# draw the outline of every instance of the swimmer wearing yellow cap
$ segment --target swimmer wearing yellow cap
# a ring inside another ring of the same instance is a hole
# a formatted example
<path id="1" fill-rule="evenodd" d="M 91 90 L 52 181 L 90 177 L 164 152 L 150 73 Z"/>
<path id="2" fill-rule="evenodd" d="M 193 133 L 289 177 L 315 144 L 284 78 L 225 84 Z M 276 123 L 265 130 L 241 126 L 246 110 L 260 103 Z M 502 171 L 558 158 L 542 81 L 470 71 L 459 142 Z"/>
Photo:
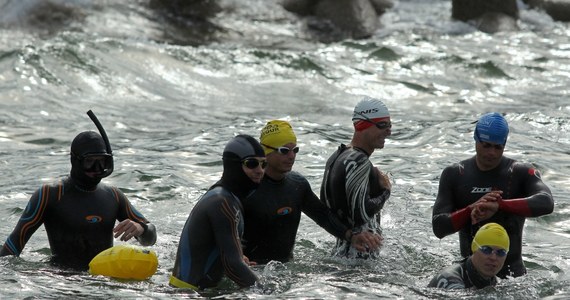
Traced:
<path id="1" fill-rule="evenodd" d="M 464 261 L 446 268 L 432 279 L 427 287 L 433 287 L 449 289 L 459 289 L 475 287 L 479 289 L 490 285 L 494 285 L 498 282 L 496 276 L 504 265 L 510 245 L 509 237 L 505 229 L 500 225 L 496 223 L 488 223 L 481 227 L 477 232 L 472 242 L 471 247 L 473 254 Z"/>
<path id="2" fill-rule="evenodd" d="M 282 120 L 270 120 L 261 130 L 260 141 L 266 155 L 267 164 L 264 177 L 260 185 L 253 194 L 243 201 L 243 207 L 245 223 L 244 236 L 244 255 L 252 262 L 263 264 L 273 260 L 284 262 L 288 261 L 292 258 L 296 235 L 302 212 L 308 216 L 327 231 L 340 239 L 348 241 L 363 251 L 367 251 L 365 245 L 374 251 L 379 245 L 380 241 L 369 233 L 353 234 L 351 229 L 341 222 L 318 198 L 314 193 L 307 179 L 299 173 L 292 170 L 297 155 L 300 151 L 297 142 L 297 138 L 289 122 Z"/>

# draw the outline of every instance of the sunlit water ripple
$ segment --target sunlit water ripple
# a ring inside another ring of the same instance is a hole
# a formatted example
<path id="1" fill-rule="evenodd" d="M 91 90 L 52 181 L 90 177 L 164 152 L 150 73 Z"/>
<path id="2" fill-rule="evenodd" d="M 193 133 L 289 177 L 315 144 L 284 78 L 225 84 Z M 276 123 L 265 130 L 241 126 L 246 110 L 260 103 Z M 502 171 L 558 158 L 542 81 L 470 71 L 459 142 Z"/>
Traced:
<path id="1" fill-rule="evenodd" d="M 393 134 L 383 150 L 375 152 L 370 160 L 393 175 L 394 192 L 383 212 L 385 245 L 377 261 L 345 261 L 328 256 L 334 239 L 304 216 L 298 235 L 294 262 L 256 267 L 264 286 L 239 291 L 227 280 L 204 296 L 230 298 L 367 298 L 562 299 L 570 296 L 568 272 L 570 236 L 569 119 L 570 31 L 567 24 L 554 22 L 541 12 L 522 10 L 519 31 L 489 35 L 449 19 L 449 1 L 421 0 L 398 1 L 395 7 L 381 18 L 383 26 L 371 39 L 324 44 L 304 39 L 299 18 L 284 11 L 275 0 L 225 1 L 227 9 L 211 21 L 226 30 L 209 38 L 212 42 L 201 44 L 179 32 L 165 32 L 170 28 L 140 0 L 93 6 L 84 1 L 69 1 L 83 16 L 48 34 L 32 29 L 0 29 L 0 194 L 1 238 L 10 234 L 35 187 L 66 175 L 69 169 L 69 143 L 79 131 L 96 129 L 84 113 L 93 108 L 109 134 L 116 157 L 115 173 L 105 181 L 121 188 L 140 211 L 157 226 L 159 234 L 154 250 L 159 254 L 159 270 L 149 281 L 129 282 L 54 269 L 44 262 L 50 253 L 43 227 L 33 236 L 20 258 L 0 258 L 0 298 L 197 298 L 201 295 L 169 288 L 167 279 L 173 266 L 180 231 L 196 199 L 221 175 L 221 150 L 228 139 L 239 132 L 257 136 L 267 119 L 287 118 L 295 128 L 301 149 L 294 169 L 305 174 L 318 194 L 325 161 L 340 143 L 351 139 L 350 112 L 362 94 L 383 98 L 392 112 Z M 460 257 L 456 234 L 440 240 L 432 234 L 430 217 L 440 172 L 447 165 L 473 155 L 472 124 L 482 112 L 504 112 L 512 129 L 505 155 L 536 164 L 555 196 L 555 213 L 527 221 L 523 252 L 529 275 L 501 282 L 497 287 L 474 291 L 450 292 L 425 288 L 433 273 Z"/>

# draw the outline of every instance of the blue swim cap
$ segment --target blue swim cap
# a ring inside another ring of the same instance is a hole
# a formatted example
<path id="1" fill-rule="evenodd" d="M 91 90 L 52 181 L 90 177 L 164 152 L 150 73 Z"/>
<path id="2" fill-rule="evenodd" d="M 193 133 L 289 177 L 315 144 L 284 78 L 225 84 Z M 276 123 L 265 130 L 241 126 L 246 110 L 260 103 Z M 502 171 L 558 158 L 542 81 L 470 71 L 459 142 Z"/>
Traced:
<path id="1" fill-rule="evenodd" d="M 505 145 L 506 143 L 509 131 L 508 124 L 505 118 L 501 114 L 497 113 L 487 113 L 480 118 L 477 122 L 476 127 L 474 133 L 474 137 L 475 141 L 480 142 L 485 142 L 497 144 L 501 145 Z"/>

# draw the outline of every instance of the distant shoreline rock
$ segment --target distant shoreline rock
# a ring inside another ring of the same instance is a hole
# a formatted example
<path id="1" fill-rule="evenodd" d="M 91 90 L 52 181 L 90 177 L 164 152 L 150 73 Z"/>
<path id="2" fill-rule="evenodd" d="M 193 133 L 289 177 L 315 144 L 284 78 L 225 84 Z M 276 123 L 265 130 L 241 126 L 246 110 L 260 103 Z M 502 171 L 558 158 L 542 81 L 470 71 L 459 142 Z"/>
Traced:
<path id="1" fill-rule="evenodd" d="M 519 16 L 519 8 L 516 0 L 452 0 L 452 18 L 458 20 L 472 24 L 480 30 L 484 32 L 492 33 L 500 31 L 510 31 L 519 29 L 517 23 Z M 553 20 L 560 21 L 570 21 L 570 0 L 523 0 L 530 8 L 541 9 L 551 16 Z"/>
<path id="2" fill-rule="evenodd" d="M 370 37 L 380 26 L 379 16 L 385 13 L 387 9 L 393 7 L 393 0 L 283 0 L 282 5 L 285 9 L 300 16 L 307 17 L 308 26 L 309 30 L 318 31 L 322 34 L 321 37 L 326 36 L 333 40 L 337 39 L 352 38 L 358 39 Z"/>

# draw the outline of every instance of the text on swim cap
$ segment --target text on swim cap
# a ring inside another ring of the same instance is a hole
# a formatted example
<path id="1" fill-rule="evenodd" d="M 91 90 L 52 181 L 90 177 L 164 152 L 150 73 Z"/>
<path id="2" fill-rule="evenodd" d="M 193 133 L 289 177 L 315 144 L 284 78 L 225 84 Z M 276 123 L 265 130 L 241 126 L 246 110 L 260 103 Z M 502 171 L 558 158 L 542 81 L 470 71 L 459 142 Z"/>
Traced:
<path id="1" fill-rule="evenodd" d="M 377 108 L 373 108 L 369 109 L 358 112 L 356 113 L 362 114 L 366 114 L 375 113 L 379 111 L 379 109 Z"/>
<path id="2" fill-rule="evenodd" d="M 263 136 L 268 134 L 275 133 L 279 131 L 279 126 L 277 125 L 270 124 L 263 128 L 261 135 Z"/>

